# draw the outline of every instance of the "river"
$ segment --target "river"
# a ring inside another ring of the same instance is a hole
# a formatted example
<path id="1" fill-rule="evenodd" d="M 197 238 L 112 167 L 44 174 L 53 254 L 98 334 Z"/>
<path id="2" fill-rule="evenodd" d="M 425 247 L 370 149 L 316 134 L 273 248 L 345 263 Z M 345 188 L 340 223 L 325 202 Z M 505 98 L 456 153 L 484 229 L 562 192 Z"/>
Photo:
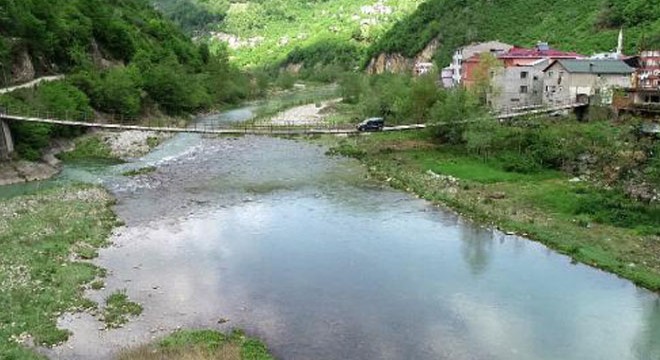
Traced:
<path id="1" fill-rule="evenodd" d="M 103 183 L 119 199 L 115 211 L 126 224 L 114 232 L 111 246 L 101 251 L 96 263 L 108 270 L 107 289 L 88 293 L 97 302 L 117 289 L 125 289 L 131 299 L 144 305 L 144 313 L 120 330 L 98 330 L 103 325 L 88 314 L 65 315 L 59 325 L 74 331 L 68 344 L 43 352 L 55 359 L 105 359 L 124 347 L 146 342 L 180 328 L 242 328 L 266 341 L 277 358 L 286 359 L 660 359 L 660 297 L 615 276 L 577 263 L 532 241 L 482 228 L 444 209 L 369 179 L 365 169 L 355 160 L 326 156 L 324 147 L 310 142 L 263 137 L 221 138 L 182 134 L 163 144 L 152 153 L 133 163 L 110 166 L 68 166 L 61 178 Z M 199 120 L 210 121 L 240 120 L 251 115 L 250 107 Z M 157 172 L 132 178 L 121 177 L 123 170 L 156 164 Z"/>

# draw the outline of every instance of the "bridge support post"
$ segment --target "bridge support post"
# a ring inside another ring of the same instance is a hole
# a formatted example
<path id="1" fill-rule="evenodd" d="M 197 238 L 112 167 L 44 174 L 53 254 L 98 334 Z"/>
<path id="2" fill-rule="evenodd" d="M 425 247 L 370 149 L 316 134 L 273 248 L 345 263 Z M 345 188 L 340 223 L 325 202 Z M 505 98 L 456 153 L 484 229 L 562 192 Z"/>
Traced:
<path id="1" fill-rule="evenodd" d="M 10 155 L 14 152 L 14 146 L 13 141 L 11 135 L 10 129 L 6 121 L 0 118 L 0 159 L 4 160 L 9 159 Z"/>
<path id="2" fill-rule="evenodd" d="M 578 121 L 582 121 L 586 120 L 590 107 L 587 105 L 579 107 L 575 107 L 573 110 L 575 116 Z"/>

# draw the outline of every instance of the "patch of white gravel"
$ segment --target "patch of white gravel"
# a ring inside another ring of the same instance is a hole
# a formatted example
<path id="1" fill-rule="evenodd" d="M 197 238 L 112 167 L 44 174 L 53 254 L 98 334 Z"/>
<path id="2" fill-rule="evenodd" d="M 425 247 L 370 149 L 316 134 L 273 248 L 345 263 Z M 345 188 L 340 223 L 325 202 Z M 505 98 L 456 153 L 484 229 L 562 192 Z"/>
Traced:
<path id="1" fill-rule="evenodd" d="M 315 125 L 324 123 L 326 118 L 331 112 L 327 112 L 327 108 L 332 106 L 342 101 L 342 98 L 321 102 L 320 104 L 314 103 L 300 106 L 289 109 L 279 113 L 269 119 L 265 120 L 265 124 L 281 126 L 288 125 Z"/>
<path id="2" fill-rule="evenodd" d="M 144 155 L 153 149 L 149 145 L 150 139 L 156 139 L 159 143 L 172 136 L 172 134 L 149 131 L 123 131 L 121 132 L 103 132 L 101 138 L 109 147 L 113 156 L 124 159 L 136 158 Z"/>

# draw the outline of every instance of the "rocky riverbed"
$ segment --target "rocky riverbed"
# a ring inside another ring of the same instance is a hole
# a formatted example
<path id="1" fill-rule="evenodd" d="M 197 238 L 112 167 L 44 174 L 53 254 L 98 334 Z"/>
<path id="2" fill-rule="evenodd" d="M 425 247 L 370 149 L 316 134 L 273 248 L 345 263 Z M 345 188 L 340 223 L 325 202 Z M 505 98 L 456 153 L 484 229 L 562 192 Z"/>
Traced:
<path id="1" fill-rule="evenodd" d="M 103 143 L 109 147 L 112 156 L 120 159 L 127 160 L 140 157 L 146 154 L 156 146 L 167 139 L 171 138 L 172 134 L 150 131 L 133 131 L 111 132 L 104 131 L 95 134 L 102 139 Z"/>
<path id="2" fill-rule="evenodd" d="M 58 139 L 53 141 L 39 161 L 15 160 L 0 163 L 0 186 L 18 184 L 27 182 L 47 180 L 58 174 L 61 169 L 61 161 L 57 158 L 57 154 L 75 151 L 77 141 Z M 102 145 L 107 147 L 111 157 L 127 161 L 144 155 L 161 143 L 172 136 L 171 134 L 148 131 L 128 131 L 116 132 L 100 131 L 85 136 L 100 138 Z"/>
<path id="3" fill-rule="evenodd" d="M 32 162 L 23 160 L 0 163 L 0 186 L 33 181 L 45 180 L 55 175 L 59 172 L 59 168 L 44 162 Z"/>

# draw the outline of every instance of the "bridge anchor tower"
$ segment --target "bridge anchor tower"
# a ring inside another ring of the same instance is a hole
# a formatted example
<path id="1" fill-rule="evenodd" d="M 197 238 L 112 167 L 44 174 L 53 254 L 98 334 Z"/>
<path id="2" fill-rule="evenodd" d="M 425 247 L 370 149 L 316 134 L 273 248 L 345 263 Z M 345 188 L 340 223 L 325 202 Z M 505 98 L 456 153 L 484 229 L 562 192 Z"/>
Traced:
<path id="1" fill-rule="evenodd" d="M 0 160 L 5 160 L 9 159 L 11 155 L 14 151 L 14 147 L 13 140 L 11 134 L 10 129 L 6 120 L 0 118 Z"/>

